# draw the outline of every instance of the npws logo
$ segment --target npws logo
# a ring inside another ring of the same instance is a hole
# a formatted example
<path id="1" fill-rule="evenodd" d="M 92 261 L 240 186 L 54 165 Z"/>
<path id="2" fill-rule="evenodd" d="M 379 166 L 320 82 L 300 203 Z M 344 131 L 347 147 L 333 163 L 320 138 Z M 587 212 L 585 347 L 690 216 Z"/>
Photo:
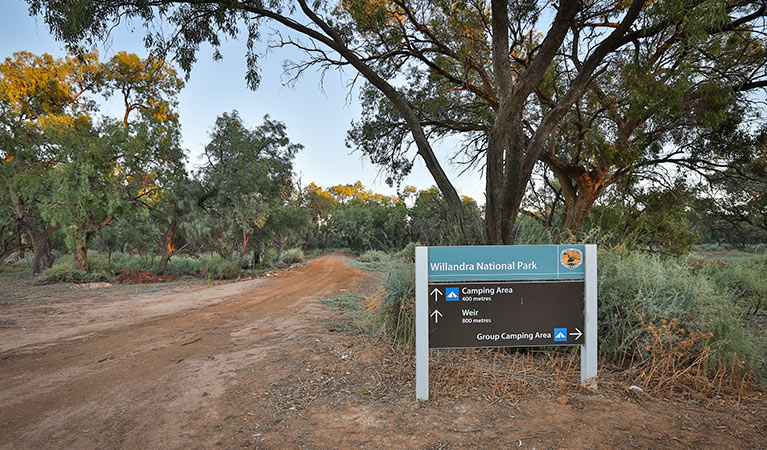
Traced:
<path id="1" fill-rule="evenodd" d="M 583 259 L 583 255 L 581 250 L 573 248 L 569 248 L 561 251 L 560 256 L 560 260 L 562 265 L 568 269 L 573 270 L 577 268 L 582 265 Z"/>

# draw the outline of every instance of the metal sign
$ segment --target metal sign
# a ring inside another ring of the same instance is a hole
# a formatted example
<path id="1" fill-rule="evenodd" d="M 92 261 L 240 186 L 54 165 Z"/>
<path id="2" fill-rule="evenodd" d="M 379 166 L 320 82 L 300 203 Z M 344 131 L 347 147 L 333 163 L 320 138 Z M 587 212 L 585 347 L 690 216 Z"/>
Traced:
<path id="1" fill-rule="evenodd" d="M 583 279 L 585 275 L 583 260 L 584 245 L 529 245 L 525 246 L 484 246 L 450 247 L 430 247 L 428 253 L 428 271 L 429 281 L 465 281 L 480 280 L 484 281 L 497 280 L 503 281 L 514 280 L 542 280 Z"/>
<path id="2" fill-rule="evenodd" d="M 429 348 L 525 347 L 532 346 L 577 345 L 584 343 L 584 281 L 569 281 L 565 282 L 504 282 L 430 284 L 428 288 L 429 296 Z"/>
<path id="3" fill-rule="evenodd" d="M 416 397 L 420 400 L 428 400 L 428 354 L 430 348 L 452 348 L 581 345 L 581 385 L 596 388 L 597 364 L 597 258 L 595 245 L 545 245 L 538 246 L 416 247 Z M 533 282 L 522 282 L 518 280 L 541 280 Z"/>

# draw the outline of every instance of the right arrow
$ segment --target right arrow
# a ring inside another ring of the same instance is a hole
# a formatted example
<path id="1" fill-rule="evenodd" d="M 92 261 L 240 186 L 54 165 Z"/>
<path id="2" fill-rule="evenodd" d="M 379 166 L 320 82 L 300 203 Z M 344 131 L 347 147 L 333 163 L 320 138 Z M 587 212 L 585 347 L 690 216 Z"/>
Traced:
<path id="1" fill-rule="evenodd" d="M 434 317 L 435 321 L 435 323 L 438 323 L 438 319 L 439 317 L 443 317 L 442 312 L 441 314 L 438 310 L 434 310 L 434 312 L 430 315 Z"/>
<path id="2" fill-rule="evenodd" d="M 434 299 L 435 303 L 438 299 L 438 295 L 442 295 L 442 293 L 438 288 L 434 288 L 432 292 L 429 294 L 434 296 Z"/>
<path id="3" fill-rule="evenodd" d="M 575 340 L 577 340 L 581 337 L 583 333 L 577 328 L 575 328 L 575 329 L 577 333 L 569 333 L 569 335 L 578 335 L 575 338 Z"/>

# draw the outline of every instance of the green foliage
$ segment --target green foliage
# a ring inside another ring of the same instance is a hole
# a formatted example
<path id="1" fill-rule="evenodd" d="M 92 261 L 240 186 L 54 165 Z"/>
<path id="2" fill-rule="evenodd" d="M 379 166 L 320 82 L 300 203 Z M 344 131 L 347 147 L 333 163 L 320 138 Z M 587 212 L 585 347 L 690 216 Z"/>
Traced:
<path id="1" fill-rule="evenodd" d="M 369 263 L 370 262 L 381 262 L 389 260 L 389 256 L 387 253 L 377 250 L 369 250 L 359 256 L 358 259 L 363 262 Z"/>
<path id="2" fill-rule="evenodd" d="M 744 309 L 753 311 L 759 308 L 767 308 L 767 257 L 756 257 L 732 261 L 725 261 L 717 260 L 706 263 L 699 269 L 702 275 L 707 277 L 720 289 L 724 290 L 733 301 Z"/>
<path id="3" fill-rule="evenodd" d="M 397 258 L 414 263 L 415 261 L 415 248 L 424 245 L 419 242 L 409 242 L 403 249 L 395 254 Z"/>
<path id="4" fill-rule="evenodd" d="M 174 275 L 183 276 L 193 276 L 197 277 L 201 276 L 204 271 L 205 263 L 203 259 L 185 255 L 177 255 L 169 261 L 168 265 L 167 272 Z"/>
<path id="5" fill-rule="evenodd" d="M 103 282 L 110 281 L 111 277 L 107 272 L 93 270 L 88 272 L 73 269 L 70 264 L 65 264 L 59 263 L 54 265 L 49 269 L 45 270 L 38 278 L 38 282 L 43 283 L 52 283 L 63 282 L 80 283 Z"/>
<path id="6" fill-rule="evenodd" d="M 213 255 L 201 258 L 201 270 L 198 276 L 211 279 L 233 279 L 237 277 L 239 272 L 239 267 L 229 260 L 224 258 L 217 254 L 213 254 Z"/>
<path id="7" fill-rule="evenodd" d="M 699 340 L 689 356 L 689 360 L 694 359 L 707 345 L 714 351 L 709 361 L 709 374 L 723 367 L 735 373 L 743 373 L 753 368 L 763 373 L 767 349 L 740 321 L 743 311 L 737 308 L 729 290 L 721 288 L 707 273 L 694 271 L 681 260 L 616 250 L 601 250 L 599 256 L 599 321 L 600 353 L 606 360 L 628 366 L 645 358 L 652 340 L 646 325 L 653 324 L 657 326 L 675 319 L 686 333 L 708 336 Z"/>
<path id="8" fill-rule="evenodd" d="M 598 230 L 599 238 L 602 242 L 625 246 L 629 248 L 663 252 L 676 255 L 680 255 L 690 250 L 699 237 L 687 219 L 687 209 L 693 197 L 682 185 L 678 184 L 672 188 L 659 190 L 651 189 L 637 189 L 630 187 L 627 191 L 615 190 L 601 205 L 595 206 L 586 222 L 584 234 L 593 234 L 593 230 Z"/>
<path id="9" fill-rule="evenodd" d="M 237 252 L 244 255 L 250 249 L 259 252 L 275 240 L 279 246 L 296 241 L 296 234 L 301 234 L 301 227 L 308 225 L 308 218 L 305 213 L 291 206 L 290 199 L 293 189 L 292 180 L 292 161 L 302 145 L 290 143 L 284 124 L 265 116 L 262 124 L 254 128 L 247 127 L 237 112 L 219 115 L 210 134 L 211 140 L 205 148 L 206 162 L 197 175 L 203 191 L 199 203 L 203 208 L 186 231 L 189 237 L 199 242 L 207 242 L 206 248 L 223 254 Z"/>
<path id="10" fill-rule="evenodd" d="M 280 258 L 280 262 L 284 264 L 294 264 L 302 262 L 305 260 L 304 252 L 299 248 L 293 248 L 283 252 Z"/>
<path id="11" fill-rule="evenodd" d="M 435 187 L 428 189 L 417 192 L 414 204 L 408 212 L 410 219 L 411 241 L 423 243 L 427 245 L 457 245 L 462 243 L 457 229 L 453 223 L 444 197 Z M 464 196 L 462 203 L 467 233 L 468 244 L 478 244 L 484 242 L 483 233 L 482 211 L 473 199 Z"/>
<path id="12" fill-rule="evenodd" d="M 121 51 L 109 64 L 99 63 L 97 52 L 54 59 L 47 54 L 40 57 L 27 53 L 18 53 L 1 65 L 0 108 L 0 178 L 7 178 L 13 203 L 22 206 L 30 216 L 39 214 L 46 224 L 54 224 L 66 231 L 68 245 L 75 251 L 77 268 L 87 271 L 87 249 L 92 237 L 119 216 L 126 215 L 137 199 L 150 196 L 169 174 L 182 169 L 183 155 L 179 145 L 179 132 L 175 115 L 172 111 L 176 96 L 183 85 L 172 70 L 153 57 L 144 60 Z M 125 101 L 125 113 L 122 122 L 105 117 L 91 117 L 99 111 L 91 96 L 98 93 L 108 97 L 118 90 Z M 135 109 L 143 110 L 137 120 L 129 121 L 129 113 Z M 107 247 L 115 242 L 115 236 L 104 236 Z M 31 233 L 41 226 L 25 222 Z"/>
<path id="13" fill-rule="evenodd" d="M 551 230 L 542 224 L 537 219 L 524 215 L 519 217 L 515 225 L 514 238 L 515 245 L 537 245 L 550 244 L 554 242 Z"/>
<path id="14" fill-rule="evenodd" d="M 378 303 L 372 305 L 369 321 L 373 330 L 386 336 L 394 343 L 408 349 L 413 349 L 415 338 L 415 284 L 414 265 L 410 262 L 397 259 L 392 259 L 389 264 L 387 273 L 384 282 L 384 292 Z"/>
<path id="15" fill-rule="evenodd" d="M 320 303 L 328 305 L 345 312 L 352 312 L 361 310 L 363 297 L 356 293 L 345 293 L 340 295 L 320 300 Z"/>

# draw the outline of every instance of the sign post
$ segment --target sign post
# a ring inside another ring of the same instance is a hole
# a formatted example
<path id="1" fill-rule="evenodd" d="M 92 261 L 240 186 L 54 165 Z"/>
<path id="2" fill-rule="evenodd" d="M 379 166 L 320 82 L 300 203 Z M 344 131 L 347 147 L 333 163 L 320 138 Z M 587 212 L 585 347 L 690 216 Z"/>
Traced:
<path id="1" fill-rule="evenodd" d="M 428 247 L 416 247 L 415 251 L 416 277 L 416 300 L 415 310 L 416 332 L 416 398 L 419 400 L 428 400 L 429 384 L 429 369 L 428 314 Z"/>
<path id="2" fill-rule="evenodd" d="M 597 273 L 595 245 L 550 245 L 542 246 L 416 247 L 416 398 L 427 401 L 429 389 L 429 348 L 470 348 L 581 345 L 581 382 L 583 386 L 596 387 L 597 365 Z"/>

